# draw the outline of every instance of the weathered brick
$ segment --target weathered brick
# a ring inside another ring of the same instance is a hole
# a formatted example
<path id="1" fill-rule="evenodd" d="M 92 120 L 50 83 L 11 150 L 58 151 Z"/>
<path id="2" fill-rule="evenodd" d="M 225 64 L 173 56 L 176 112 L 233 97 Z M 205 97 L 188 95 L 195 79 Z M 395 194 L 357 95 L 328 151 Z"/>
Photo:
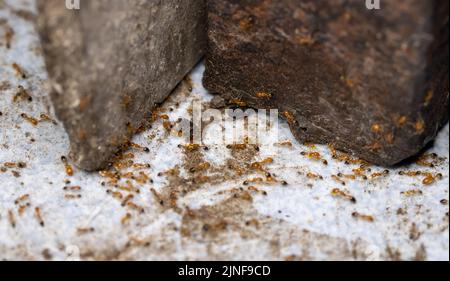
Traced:
<path id="1" fill-rule="evenodd" d="M 251 107 L 262 108 L 279 108 L 290 124 L 296 137 L 301 141 L 328 143 L 371 162 L 382 165 L 392 165 L 414 155 L 435 138 L 438 131 L 448 120 L 448 62 L 449 58 L 448 33 L 448 1 L 438 0 L 429 1 L 415 0 L 381 0 L 381 10 L 368 10 L 363 0 L 210 0 L 208 9 L 209 17 L 209 48 L 206 61 L 205 85 L 211 92 L 220 94 L 228 101 L 241 99 Z"/>

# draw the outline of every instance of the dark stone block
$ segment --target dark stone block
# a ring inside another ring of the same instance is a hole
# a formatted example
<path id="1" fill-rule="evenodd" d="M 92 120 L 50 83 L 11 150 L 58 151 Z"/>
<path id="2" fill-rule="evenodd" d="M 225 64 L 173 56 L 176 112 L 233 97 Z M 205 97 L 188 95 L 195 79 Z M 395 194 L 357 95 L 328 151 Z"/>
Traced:
<path id="1" fill-rule="evenodd" d="M 240 101 L 257 108 L 279 108 L 291 126 L 296 137 L 301 141 L 333 144 L 338 149 L 349 152 L 373 163 L 383 165 L 392 165 L 414 155 L 435 138 L 438 131 L 448 120 L 448 64 L 449 58 L 448 35 L 448 1 L 396 0 L 381 0 L 381 10 L 368 10 L 362 0 L 240 0 L 209 0 L 209 48 L 206 61 L 205 85 L 211 92 L 220 94 L 230 103 Z"/>

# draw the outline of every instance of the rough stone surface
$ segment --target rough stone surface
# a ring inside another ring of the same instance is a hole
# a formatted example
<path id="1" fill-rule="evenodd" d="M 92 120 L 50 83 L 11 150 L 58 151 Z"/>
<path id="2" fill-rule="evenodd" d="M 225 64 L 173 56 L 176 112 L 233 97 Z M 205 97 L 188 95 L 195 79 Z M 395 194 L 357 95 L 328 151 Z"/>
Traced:
<path id="1" fill-rule="evenodd" d="M 333 144 L 336 148 L 350 152 L 371 162 L 382 165 L 393 165 L 415 154 L 435 138 L 438 131 L 448 120 L 448 64 L 449 58 L 448 35 L 448 1 L 394 0 L 381 1 L 381 10 L 367 10 L 365 1 L 287 0 L 278 1 L 266 0 L 211 0 L 209 4 L 209 45 L 204 82 L 207 89 L 215 93 L 219 93 L 231 104 L 262 108 L 279 108 L 299 140 Z"/>
<path id="2" fill-rule="evenodd" d="M 150 120 L 151 112 L 157 104 L 163 101 L 174 88 L 199 60 L 203 54 L 205 47 L 205 4 L 204 0 L 131 1 L 113 0 L 81 1 L 81 10 L 67 10 L 63 1 L 55 0 L 37 1 L 40 15 L 38 24 L 42 38 L 47 67 L 52 80 L 52 99 L 58 116 L 63 122 L 71 140 L 72 157 L 79 166 L 87 170 L 95 170 L 105 167 L 112 155 L 126 143 L 133 134 L 144 126 Z"/>
<path id="3" fill-rule="evenodd" d="M 208 106 L 212 98 L 202 86 L 203 66 L 199 65 L 189 77 L 190 82 L 166 99 L 158 113 L 167 115 L 169 119 L 157 119 L 147 131 L 134 136 L 132 142 L 149 148 L 149 153 L 133 148 L 123 154 L 109 173 L 89 173 L 73 167 L 73 175 L 69 176 L 61 158 L 69 149 L 69 141 L 62 125 L 39 118 L 43 112 L 55 120 L 45 85 L 48 78 L 33 20 L 37 16 L 34 0 L 0 0 L 0 260 L 288 260 L 449 260 L 449 126 L 440 132 L 436 141 L 417 162 L 388 169 L 374 166 L 362 170 L 356 158 L 346 165 L 348 158 L 334 157 L 333 151 L 322 145 L 304 145 L 295 141 L 285 121 L 280 122 L 278 137 L 265 133 L 258 150 L 248 145 L 246 149 L 229 149 L 223 145 L 217 145 L 217 132 L 234 125 L 230 119 L 223 124 L 209 124 L 204 129 L 205 149 L 193 150 L 185 149 L 186 139 L 168 131 L 165 123 L 192 118 L 191 103 L 196 101 Z M 19 86 L 23 86 L 33 99 L 15 99 Z M 273 163 L 253 171 L 251 163 L 267 163 L 267 157 L 273 158 Z M 193 174 L 191 169 L 206 161 L 211 164 L 208 170 L 198 169 Z M 23 113 L 39 120 L 37 125 L 21 117 Z M 13 68 L 13 64 L 18 64 L 26 75 L 26 80 Z M 265 180 L 267 172 L 279 182 Z M 124 206 L 122 201 L 131 195 L 135 197 Z M 117 174 L 123 175 L 117 183 L 111 177 Z M 236 125 L 241 126 L 247 121 L 241 117 Z M 132 160 L 137 166 L 127 167 L 128 160 Z M 242 183 L 260 178 L 248 186 Z M 161 207 L 160 200 L 166 200 L 167 204 Z M 152 179 L 143 184 L 146 175 Z M 40 209 L 40 218 L 36 214 L 36 208 Z M 338 187 L 342 192 L 333 192 Z"/>

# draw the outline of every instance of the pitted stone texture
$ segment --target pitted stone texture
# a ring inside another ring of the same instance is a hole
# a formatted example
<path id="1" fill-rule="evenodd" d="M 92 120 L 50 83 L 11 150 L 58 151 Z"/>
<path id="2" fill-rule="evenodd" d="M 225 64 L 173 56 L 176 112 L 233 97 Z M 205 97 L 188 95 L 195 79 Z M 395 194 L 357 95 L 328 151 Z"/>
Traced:
<path id="1" fill-rule="evenodd" d="M 448 120 L 448 1 L 394 0 L 382 1 L 382 10 L 367 10 L 365 1 L 289 0 L 274 1 L 268 0 L 210 0 L 209 5 L 209 48 L 206 62 L 205 87 L 212 92 L 221 94 L 231 105 L 245 105 L 258 108 L 280 108 L 282 116 L 288 120 L 297 138 L 302 141 L 332 144 L 337 148 L 354 154 L 375 164 L 392 165 L 412 156 L 434 139 L 438 131 Z"/>

